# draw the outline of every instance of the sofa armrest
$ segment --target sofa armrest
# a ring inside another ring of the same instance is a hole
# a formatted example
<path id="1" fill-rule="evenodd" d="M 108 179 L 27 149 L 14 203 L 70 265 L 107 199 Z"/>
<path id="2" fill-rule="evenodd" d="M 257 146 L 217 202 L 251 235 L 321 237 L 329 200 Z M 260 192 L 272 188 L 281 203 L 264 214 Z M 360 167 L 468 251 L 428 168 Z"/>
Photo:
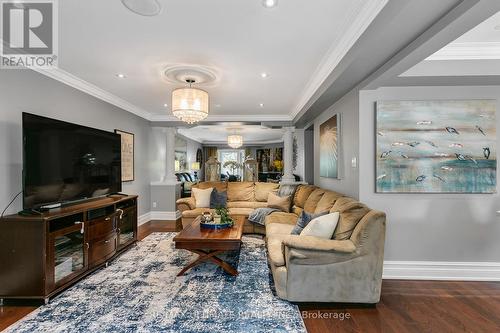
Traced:
<path id="1" fill-rule="evenodd" d="M 316 237 L 311 236 L 289 235 L 283 239 L 283 246 L 288 247 L 294 249 L 302 250 L 325 251 L 332 251 L 344 253 L 352 253 L 356 251 L 356 247 L 354 243 L 350 240 L 336 240 L 324 239 Z"/>
<path id="2" fill-rule="evenodd" d="M 183 198 L 179 199 L 176 201 L 177 207 L 178 210 L 182 212 L 187 210 L 191 210 L 196 208 L 196 206 L 195 199 L 192 197 L 186 197 L 188 198 Z"/>

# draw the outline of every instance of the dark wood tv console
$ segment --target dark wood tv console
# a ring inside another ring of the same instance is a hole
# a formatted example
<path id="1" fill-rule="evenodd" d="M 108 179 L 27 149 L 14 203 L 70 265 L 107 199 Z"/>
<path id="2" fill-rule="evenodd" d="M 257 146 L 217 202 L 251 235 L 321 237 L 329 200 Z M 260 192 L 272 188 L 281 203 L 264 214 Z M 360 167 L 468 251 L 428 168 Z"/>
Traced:
<path id="1" fill-rule="evenodd" d="M 49 298 L 73 284 L 83 277 L 115 257 L 137 241 L 137 196 L 118 195 L 52 210 L 39 215 L 30 216 L 12 215 L 0 219 L 0 299 L 39 299 L 48 302 Z"/>

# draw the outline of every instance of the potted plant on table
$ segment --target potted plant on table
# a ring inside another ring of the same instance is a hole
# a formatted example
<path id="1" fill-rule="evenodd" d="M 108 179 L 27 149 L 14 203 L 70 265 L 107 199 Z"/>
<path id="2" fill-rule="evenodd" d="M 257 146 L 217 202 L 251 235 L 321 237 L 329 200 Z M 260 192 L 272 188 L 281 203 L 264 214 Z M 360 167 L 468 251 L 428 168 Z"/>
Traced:
<path id="1" fill-rule="evenodd" d="M 215 209 L 214 222 L 220 224 L 228 224 L 231 226 L 235 223 L 229 215 L 229 212 L 227 208 L 223 206 L 217 206 Z"/>

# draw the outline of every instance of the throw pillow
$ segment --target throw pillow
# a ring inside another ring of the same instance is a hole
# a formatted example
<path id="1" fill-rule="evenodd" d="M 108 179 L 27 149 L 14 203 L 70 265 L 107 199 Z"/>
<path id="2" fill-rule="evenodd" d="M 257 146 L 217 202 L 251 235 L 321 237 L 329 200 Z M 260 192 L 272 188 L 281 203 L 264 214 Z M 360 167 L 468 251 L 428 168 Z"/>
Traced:
<path id="1" fill-rule="evenodd" d="M 227 203 L 227 191 L 223 191 L 219 192 L 215 187 L 211 194 L 210 201 L 210 208 L 214 209 L 220 207 L 226 207 Z"/>
<path id="2" fill-rule="evenodd" d="M 268 196 L 267 206 L 270 208 L 274 208 L 280 210 L 284 212 L 288 212 L 290 211 L 291 201 L 291 196 L 289 196 L 281 197 L 272 192 L 270 192 Z"/>
<path id="3" fill-rule="evenodd" d="M 210 202 L 211 194 L 213 190 L 213 188 L 203 189 L 192 188 L 192 192 L 195 199 L 196 207 L 197 208 L 210 208 Z"/>
<path id="4" fill-rule="evenodd" d="M 327 239 L 331 239 L 336 227 L 340 216 L 339 212 L 336 212 L 318 217 L 309 222 L 309 223 L 303 230 L 300 234 L 302 236 L 314 236 L 320 238 Z"/>
<path id="5" fill-rule="evenodd" d="M 317 214 L 311 214 L 304 211 L 302 211 L 297 220 L 296 224 L 291 233 L 291 234 L 296 235 L 300 235 L 300 234 L 304 228 L 308 225 L 310 221 L 318 217 L 328 214 L 328 211 L 321 212 Z"/>

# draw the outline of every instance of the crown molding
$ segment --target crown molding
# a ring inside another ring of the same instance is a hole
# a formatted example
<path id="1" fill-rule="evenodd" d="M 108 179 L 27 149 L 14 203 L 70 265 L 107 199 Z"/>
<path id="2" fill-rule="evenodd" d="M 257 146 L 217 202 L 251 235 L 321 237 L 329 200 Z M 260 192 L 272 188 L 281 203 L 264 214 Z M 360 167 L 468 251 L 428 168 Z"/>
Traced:
<path id="1" fill-rule="evenodd" d="M 500 42 L 457 42 L 455 43 L 451 43 L 425 59 L 426 60 L 477 60 L 500 59 Z"/>
<path id="2" fill-rule="evenodd" d="M 50 69 L 30 68 L 34 71 L 56 80 L 83 92 L 127 111 L 142 118 L 149 120 L 151 118 L 151 114 L 145 110 L 107 91 L 100 88 L 95 85 L 59 68 Z"/>
<path id="3" fill-rule="evenodd" d="M 340 40 L 335 40 L 327 52 L 314 72 L 311 78 L 307 84 L 298 102 L 290 115 L 293 120 L 303 109 L 325 81 L 331 73 L 338 65 L 354 44 L 388 2 L 388 0 L 371 0 L 359 11 L 352 11 L 347 22 L 352 22 L 345 30 Z"/>
<path id="4" fill-rule="evenodd" d="M 242 147 L 251 146 L 256 146 L 270 144 L 274 144 L 283 143 L 283 139 L 277 139 L 275 140 L 271 140 L 251 141 L 244 141 Z M 204 145 L 227 145 L 227 141 L 209 141 L 205 140 L 201 142 Z"/>
<path id="5" fill-rule="evenodd" d="M 246 115 L 216 115 L 210 114 L 207 118 L 202 121 L 204 122 L 208 121 L 215 122 L 254 122 L 279 121 L 292 121 L 292 117 L 289 115 L 264 115 L 260 114 Z M 151 114 L 148 120 L 155 122 L 177 122 L 180 120 L 172 115 L 166 114 Z"/>

